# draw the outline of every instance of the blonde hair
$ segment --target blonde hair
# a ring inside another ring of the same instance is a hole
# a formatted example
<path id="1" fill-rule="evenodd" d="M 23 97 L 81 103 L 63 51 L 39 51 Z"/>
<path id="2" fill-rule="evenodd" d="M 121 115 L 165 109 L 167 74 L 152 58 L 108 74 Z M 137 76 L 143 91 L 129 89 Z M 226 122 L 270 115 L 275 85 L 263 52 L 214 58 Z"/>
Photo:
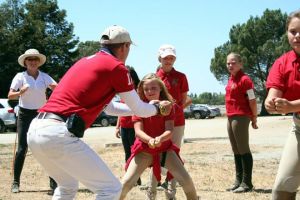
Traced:
<path id="1" fill-rule="evenodd" d="M 232 52 L 228 54 L 227 57 L 228 59 L 229 56 L 233 56 L 236 61 L 240 63 L 242 63 L 242 58 L 240 54 L 233 52 Z"/>
<path id="2" fill-rule="evenodd" d="M 146 81 L 152 80 L 156 81 L 159 85 L 161 90 L 160 93 L 160 99 L 158 100 L 167 100 L 171 102 L 173 102 L 173 98 L 172 97 L 169 93 L 164 83 L 156 74 L 152 73 L 145 75 L 141 81 L 140 82 L 138 86 L 137 91 L 141 99 L 146 100 L 146 98 L 144 94 L 144 91 L 143 86 Z"/>
<path id="3" fill-rule="evenodd" d="M 298 10 L 297 10 L 289 14 L 288 18 L 287 16 L 286 26 L 286 30 L 288 30 L 288 27 L 290 23 L 293 18 L 297 18 L 300 19 L 300 9 Z"/>

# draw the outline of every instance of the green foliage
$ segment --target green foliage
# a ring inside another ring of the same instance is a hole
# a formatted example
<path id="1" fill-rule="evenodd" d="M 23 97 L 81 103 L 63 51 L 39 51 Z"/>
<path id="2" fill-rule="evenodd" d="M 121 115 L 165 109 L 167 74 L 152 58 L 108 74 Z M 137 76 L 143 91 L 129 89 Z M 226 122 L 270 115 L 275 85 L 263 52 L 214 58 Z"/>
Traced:
<path id="1" fill-rule="evenodd" d="M 78 43 L 78 38 L 73 35 L 73 24 L 66 21 L 66 10 L 59 10 L 56 0 L 31 0 L 23 4 L 22 0 L 7 0 L 0 5 L 0 73 L 7 75 L 1 77 L 0 84 L 0 96 L 4 97 L 7 95 L 12 79 L 17 72 L 25 70 L 17 63 L 17 58 L 28 49 L 33 48 L 37 49 L 42 53 L 47 56 L 47 63 L 40 69 L 50 74 L 54 79 L 58 81 L 73 63 L 77 57 L 78 53 L 76 46 Z"/>
<path id="2" fill-rule="evenodd" d="M 224 94 L 220 93 L 215 93 L 205 92 L 198 95 L 192 93 L 189 95 L 192 100 L 193 103 L 196 104 L 200 104 L 217 105 L 224 105 L 225 103 L 225 98 Z"/>
<path id="3" fill-rule="evenodd" d="M 77 59 L 81 59 L 80 58 L 92 55 L 99 51 L 100 45 L 100 43 L 95 41 L 87 41 L 85 42 L 80 42 L 78 46 L 78 51 L 79 53 Z"/>
<path id="4" fill-rule="evenodd" d="M 214 57 L 211 61 L 210 69 L 216 78 L 216 79 L 226 84 L 229 75 L 226 66 L 226 56 L 231 52 L 236 52 L 242 55 L 244 66 L 244 71 L 251 77 L 254 82 L 257 95 L 263 100 L 266 94 L 265 83 L 269 70 L 276 58 L 277 58 L 283 53 L 290 49 L 286 35 L 285 24 L 287 16 L 286 14 L 282 14 L 280 10 L 270 10 L 266 9 L 261 17 L 252 17 L 244 24 L 237 24 L 232 27 L 229 33 L 230 40 L 215 49 Z"/>

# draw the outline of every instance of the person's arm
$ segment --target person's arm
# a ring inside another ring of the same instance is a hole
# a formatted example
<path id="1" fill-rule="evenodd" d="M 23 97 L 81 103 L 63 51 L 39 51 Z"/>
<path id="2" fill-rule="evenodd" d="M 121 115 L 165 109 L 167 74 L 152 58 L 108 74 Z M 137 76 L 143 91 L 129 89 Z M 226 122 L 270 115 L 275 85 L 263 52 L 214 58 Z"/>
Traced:
<path id="1" fill-rule="evenodd" d="M 169 120 L 165 122 L 165 129 L 164 133 L 159 136 L 155 137 L 155 147 L 158 147 L 164 142 L 171 139 L 173 131 L 174 125 L 174 120 Z"/>
<path id="2" fill-rule="evenodd" d="M 117 138 L 120 138 L 120 117 L 118 117 L 115 131 L 115 134 Z"/>
<path id="3" fill-rule="evenodd" d="M 49 87 L 52 91 L 56 88 L 57 84 L 56 81 L 55 83 L 51 83 L 49 86 Z"/>
<path id="4" fill-rule="evenodd" d="M 19 91 L 13 90 L 15 89 L 10 89 L 9 93 L 8 94 L 8 99 L 11 100 L 18 99 L 18 97 L 25 93 L 28 89 L 29 87 L 26 83 L 24 86 L 23 85 Z"/>
<path id="5" fill-rule="evenodd" d="M 258 128 L 257 123 L 257 103 L 256 99 L 251 99 L 253 100 L 249 100 L 249 105 L 252 112 L 251 123 L 252 127 L 255 129 L 257 129 Z"/>
<path id="6" fill-rule="evenodd" d="M 143 123 L 140 121 L 136 121 L 138 122 L 134 122 L 134 128 L 136 136 L 137 137 L 143 142 L 147 144 L 151 143 L 152 139 L 154 142 L 154 138 L 153 138 L 145 133 L 143 127 Z M 150 145 L 149 145 L 150 147 L 152 146 Z"/>
<path id="7" fill-rule="evenodd" d="M 279 90 L 274 88 L 270 88 L 268 92 L 267 98 L 266 98 L 264 103 L 265 105 L 266 110 L 271 114 L 278 114 L 278 112 L 277 112 L 274 100 L 277 98 L 281 98 L 283 94 L 282 91 Z"/>
<path id="8" fill-rule="evenodd" d="M 157 114 L 160 114 L 160 109 L 159 111 L 158 106 L 143 102 L 139 97 L 137 94 L 135 90 L 132 90 L 127 92 L 119 93 L 120 98 L 124 100 L 125 104 L 123 103 L 114 102 L 110 102 L 105 109 L 106 113 L 110 115 L 123 116 L 129 116 L 136 115 L 142 117 L 148 117 L 153 116 Z M 168 115 L 171 111 L 172 107 L 172 103 L 168 101 L 160 101 L 159 104 L 162 108 L 166 110 L 166 115 Z"/>
<path id="9" fill-rule="evenodd" d="M 281 98 L 275 98 L 274 100 L 276 111 L 277 112 L 281 114 L 285 114 L 295 112 L 299 112 L 300 110 L 300 99 L 292 101 L 288 101 L 287 99 Z"/>
<path id="10" fill-rule="evenodd" d="M 187 97 L 187 93 L 185 93 L 186 98 L 185 99 L 184 103 L 183 104 L 183 108 L 185 108 L 190 105 L 192 104 L 192 100 L 188 95 Z"/>

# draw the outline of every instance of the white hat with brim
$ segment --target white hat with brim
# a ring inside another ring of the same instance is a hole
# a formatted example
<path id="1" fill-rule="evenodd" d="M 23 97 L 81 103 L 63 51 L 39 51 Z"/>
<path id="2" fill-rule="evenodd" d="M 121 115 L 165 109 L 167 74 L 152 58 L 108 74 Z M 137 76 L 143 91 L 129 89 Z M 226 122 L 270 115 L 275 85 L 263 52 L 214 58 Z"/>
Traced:
<path id="1" fill-rule="evenodd" d="M 40 54 L 38 50 L 34 49 L 29 49 L 25 51 L 25 53 L 20 56 L 19 55 L 18 62 L 21 66 L 25 67 L 25 63 L 24 63 L 26 58 L 31 57 L 38 57 L 40 61 L 38 65 L 38 67 L 39 67 L 45 63 L 46 61 L 46 56 L 42 54 Z"/>
<path id="2" fill-rule="evenodd" d="M 100 43 L 103 44 L 112 44 L 127 43 L 134 44 L 131 39 L 129 33 L 126 29 L 122 27 L 117 25 L 113 25 L 105 29 L 103 33 L 101 35 Z"/>
<path id="3" fill-rule="evenodd" d="M 166 45 L 162 45 L 159 49 L 158 54 L 159 57 L 164 58 L 170 55 L 174 56 L 175 58 L 176 56 L 176 51 L 175 47 L 171 45 L 165 44 Z"/>

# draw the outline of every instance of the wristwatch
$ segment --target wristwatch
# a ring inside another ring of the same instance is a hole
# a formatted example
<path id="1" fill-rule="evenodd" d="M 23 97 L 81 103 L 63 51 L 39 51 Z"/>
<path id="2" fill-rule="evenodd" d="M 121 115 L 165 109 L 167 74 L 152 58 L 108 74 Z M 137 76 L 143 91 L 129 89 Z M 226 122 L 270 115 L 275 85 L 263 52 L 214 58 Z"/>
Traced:
<path id="1" fill-rule="evenodd" d="M 156 107 L 157 111 L 157 114 L 159 114 L 163 116 L 166 116 L 167 115 L 167 111 L 166 108 L 158 103 L 154 103 L 156 104 L 152 104 Z"/>

